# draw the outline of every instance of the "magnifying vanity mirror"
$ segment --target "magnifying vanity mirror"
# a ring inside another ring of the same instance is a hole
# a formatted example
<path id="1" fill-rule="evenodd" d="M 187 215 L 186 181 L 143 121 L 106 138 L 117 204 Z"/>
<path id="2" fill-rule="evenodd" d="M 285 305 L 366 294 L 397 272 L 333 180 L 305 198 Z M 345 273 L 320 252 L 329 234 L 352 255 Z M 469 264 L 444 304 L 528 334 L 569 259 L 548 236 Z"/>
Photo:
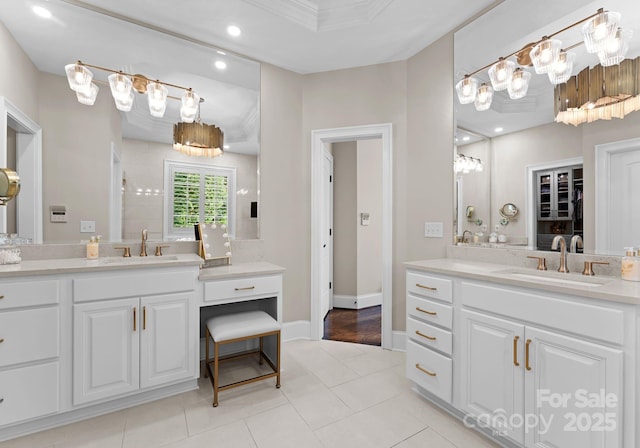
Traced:
<path id="1" fill-rule="evenodd" d="M 260 67 L 258 63 L 201 42 L 186 40 L 129 22 L 120 16 L 85 8 L 83 2 L 47 1 L 52 17 L 48 20 L 33 15 L 30 2 L 7 0 L 0 9 L 1 35 L 15 55 L 15 62 L 5 68 L 6 75 L 16 80 L 10 101 L 42 128 L 41 177 L 35 181 L 41 185 L 40 195 L 41 231 L 44 243 L 77 242 L 99 233 L 105 241 L 138 240 L 141 229 L 148 229 L 149 240 L 193 239 L 193 224 L 204 220 L 209 205 L 193 196 L 193 188 L 209 188 L 206 194 L 225 195 L 225 208 L 229 220 L 228 235 L 235 239 L 254 239 L 259 237 L 258 218 L 251 215 L 252 203 L 259 203 Z M 173 149 L 173 126 L 181 121 L 181 91 L 169 89 L 166 111 L 161 119 L 150 115 L 146 94 L 136 93 L 131 110 L 126 113 L 117 109 L 105 73 L 92 70 L 98 93 L 94 106 L 80 104 L 67 82 L 64 66 L 76 60 L 191 88 L 205 100 L 199 105 L 202 123 L 218 126 L 224 133 L 224 154 L 218 157 L 190 157 Z M 23 128 L 14 125 L 14 138 L 7 142 L 7 155 L 22 153 Z M 66 209 L 66 221 L 49 219 L 51 207 Z M 90 222 L 96 231 L 87 234 L 81 231 L 81 222 Z M 31 195 L 34 185 L 23 178 L 23 193 Z M 20 168 L 26 175 L 38 170 Z"/>
<path id="2" fill-rule="evenodd" d="M 484 168 L 481 172 L 456 173 L 455 209 L 458 235 L 466 230 L 475 231 L 475 226 L 464 218 L 466 207 L 473 204 L 476 214 L 492 229 L 503 220 L 510 220 L 504 228 L 510 247 L 549 250 L 545 242 L 557 235 L 582 235 L 585 252 L 622 255 L 624 246 L 637 246 L 640 242 L 632 230 L 640 227 L 639 199 L 624 194 L 638 174 L 633 167 L 640 165 L 640 111 L 628 113 L 624 118 L 601 119 L 573 126 L 555 121 L 558 98 L 547 74 L 537 74 L 533 67 L 518 64 L 515 57 L 510 57 L 516 66 L 531 74 L 528 92 L 520 99 L 512 99 L 507 89 L 493 92 L 493 100 L 488 110 L 478 111 L 473 103 L 461 104 L 454 92 L 455 128 L 455 154 L 482 160 Z M 640 10 L 634 0 L 609 0 L 597 2 L 543 0 L 523 14 L 521 2 L 503 2 L 454 34 L 454 84 L 467 75 L 527 45 L 596 13 L 599 8 L 620 13 L 620 28 L 631 33 L 626 59 L 632 73 L 640 77 Z M 579 44 L 570 50 L 576 54 L 571 75 L 576 77 L 585 70 L 590 73 L 600 65 L 599 55 L 586 52 L 580 25 L 557 35 L 564 48 Z M 480 83 L 492 84 L 486 68 L 474 75 Z M 606 81 L 615 68 L 602 68 Z M 567 89 L 567 83 L 560 83 L 558 89 Z M 622 173 L 628 173 L 626 181 Z"/>
<path id="3" fill-rule="evenodd" d="M 16 196 L 17 196 L 20 190 L 20 180 L 18 174 L 14 171 L 10 169 L 6 168 L 0 168 L 0 205 L 7 205 L 8 202 Z"/>

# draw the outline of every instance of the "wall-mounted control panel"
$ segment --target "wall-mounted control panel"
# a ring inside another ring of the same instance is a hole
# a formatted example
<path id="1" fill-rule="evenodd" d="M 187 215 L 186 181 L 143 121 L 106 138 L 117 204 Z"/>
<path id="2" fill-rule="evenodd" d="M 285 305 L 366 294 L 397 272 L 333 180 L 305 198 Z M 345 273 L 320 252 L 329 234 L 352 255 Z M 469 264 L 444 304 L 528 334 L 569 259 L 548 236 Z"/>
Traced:
<path id="1" fill-rule="evenodd" d="M 50 223 L 66 223 L 67 221 L 66 206 L 62 205 L 51 205 L 50 208 Z"/>

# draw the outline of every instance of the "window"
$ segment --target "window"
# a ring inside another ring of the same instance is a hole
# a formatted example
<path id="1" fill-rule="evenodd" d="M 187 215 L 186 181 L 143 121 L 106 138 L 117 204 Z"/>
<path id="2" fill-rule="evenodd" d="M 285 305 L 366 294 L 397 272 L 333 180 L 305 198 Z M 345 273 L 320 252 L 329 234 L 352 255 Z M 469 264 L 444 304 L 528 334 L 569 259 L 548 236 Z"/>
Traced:
<path id="1" fill-rule="evenodd" d="M 194 225 L 199 222 L 210 223 L 216 222 L 227 224 L 230 236 L 234 237 L 235 229 L 235 168 L 221 167 L 210 165 L 170 161 L 165 161 L 165 205 L 164 222 L 165 238 L 170 239 L 194 238 Z"/>

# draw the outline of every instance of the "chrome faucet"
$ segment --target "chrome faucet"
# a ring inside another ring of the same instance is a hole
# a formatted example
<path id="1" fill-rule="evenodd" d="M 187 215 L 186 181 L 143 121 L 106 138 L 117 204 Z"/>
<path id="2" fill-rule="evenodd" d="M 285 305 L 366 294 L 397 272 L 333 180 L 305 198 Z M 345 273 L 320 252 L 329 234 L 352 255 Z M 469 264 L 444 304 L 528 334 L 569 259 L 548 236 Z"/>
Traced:
<path id="1" fill-rule="evenodd" d="M 558 243 L 560 243 L 560 265 L 557 272 L 569 273 L 569 269 L 567 267 L 566 243 L 566 241 L 562 235 L 558 235 L 553 238 L 552 245 L 552 250 L 558 250 Z"/>
<path id="2" fill-rule="evenodd" d="M 570 246 L 570 252 L 578 253 L 577 252 L 578 248 L 582 249 L 583 247 L 583 241 L 580 235 L 575 235 L 571 237 Z"/>
<path id="3" fill-rule="evenodd" d="M 465 234 L 468 232 L 470 235 L 471 236 L 473 235 L 471 231 L 469 230 L 464 230 L 463 234 L 462 235 L 462 241 L 464 244 L 465 240 Z M 469 242 L 470 242 L 470 240 L 466 240 Z"/>
<path id="4" fill-rule="evenodd" d="M 140 256 L 142 257 L 146 257 L 147 255 L 146 249 L 147 233 L 147 229 L 143 229 L 142 231 L 141 242 L 141 249 Z"/>

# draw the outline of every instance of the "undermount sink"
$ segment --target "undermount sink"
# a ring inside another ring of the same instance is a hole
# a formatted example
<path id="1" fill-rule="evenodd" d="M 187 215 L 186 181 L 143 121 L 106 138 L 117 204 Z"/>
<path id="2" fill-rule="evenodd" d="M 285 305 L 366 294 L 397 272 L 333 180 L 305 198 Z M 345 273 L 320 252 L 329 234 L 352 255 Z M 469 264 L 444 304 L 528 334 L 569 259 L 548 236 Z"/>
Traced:
<path id="1" fill-rule="evenodd" d="M 581 278 L 575 275 L 565 274 L 559 274 L 552 272 L 538 271 L 529 273 L 527 272 L 508 270 L 499 273 L 518 279 L 527 280 L 533 280 L 545 283 L 552 283 L 560 285 L 590 287 L 599 287 L 609 283 L 608 279 Z"/>
<path id="2" fill-rule="evenodd" d="M 169 261 L 177 261 L 178 257 L 175 255 L 164 255 L 160 257 L 153 256 L 143 257 L 112 257 L 98 259 L 101 264 L 143 264 L 156 262 Z"/>

